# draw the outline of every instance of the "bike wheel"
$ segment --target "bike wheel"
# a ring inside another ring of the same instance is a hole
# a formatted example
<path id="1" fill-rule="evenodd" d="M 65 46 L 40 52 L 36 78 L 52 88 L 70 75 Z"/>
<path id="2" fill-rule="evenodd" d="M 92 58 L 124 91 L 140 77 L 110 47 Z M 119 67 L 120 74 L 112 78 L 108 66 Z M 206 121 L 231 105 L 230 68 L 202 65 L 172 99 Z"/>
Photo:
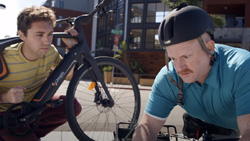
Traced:
<path id="1" fill-rule="evenodd" d="M 103 76 L 104 76 L 103 67 L 112 67 L 112 72 L 110 80 L 104 80 L 112 97 L 114 101 L 114 105 L 111 107 L 107 106 L 107 102 L 108 100 L 104 91 L 99 81 L 97 81 L 96 85 L 97 87 L 89 91 L 89 87 L 91 83 L 90 74 L 91 70 L 93 73 L 91 66 L 87 66 L 85 65 L 76 72 L 73 77 L 69 85 L 67 93 L 66 106 L 67 115 L 69 124 L 72 130 L 76 137 L 80 140 L 114 140 L 114 135 L 113 133 L 116 129 L 116 124 L 120 122 L 130 122 L 137 123 L 140 111 L 140 94 L 139 90 L 138 85 L 134 77 L 127 67 L 119 61 L 109 57 L 101 57 L 96 59 L 99 68 Z M 82 109 L 81 113 L 76 117 L 74 111 L 74 98 L 76 98 L 81 105 Z M 95 95 L 100 94 L 98 97 Z"/>

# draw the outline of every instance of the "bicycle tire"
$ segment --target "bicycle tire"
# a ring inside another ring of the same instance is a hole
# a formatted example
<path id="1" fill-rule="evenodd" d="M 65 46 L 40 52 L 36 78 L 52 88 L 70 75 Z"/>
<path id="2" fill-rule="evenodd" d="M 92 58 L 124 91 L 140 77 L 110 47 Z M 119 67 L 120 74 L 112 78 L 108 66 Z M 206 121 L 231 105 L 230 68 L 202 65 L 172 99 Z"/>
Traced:
<path id="1" fill-rule="evenodd" d="M 130 122 L 137 123 L 139 117 L 140 111 L 140 94 L 139 90 L 138 85 L 133 75 L 130 71 L 127 66 L 115 59 L 110 57 L 98 57 L 96 61 L 102 73 L 103 66 L 112 66 L 114 71 L 113 75 L 112 82 L 105 82 L 112 97 L 114 101 L 114 106 L 110 108 L 111 107 L 105 107 L 101 104 L 97 105 L 94 101 L 93 103 L 96 90 L 88 90 L 90 83 L 88 76 L 88 72 L 92 70 L 91 66 L 87 66 L 85 65 L 76 72 L 70 82 L 67 92 L 66 105 L 66 109 L 68 121 L 70 127 L 75 136 L 80 140 L 114 140 L 114 136 L 113 132 L 116 128 L 116 124 L 120 122 Z M 74 111 L 74 97 L 78 100 L 82 107 L 81 113 L 76 117 Z M 126 82 L 125 78 L 120 80 L 130 84 L 120 84 L 118 75 L 124 75 L 128 78 Z M 99 82 L 97 82 L 98 88 L 101 89 L 102 93 L 104 92 Z M 115 73 L 119 71 L 119 74 Z M 128 126 L 123 128 L 129 128 Z"/>

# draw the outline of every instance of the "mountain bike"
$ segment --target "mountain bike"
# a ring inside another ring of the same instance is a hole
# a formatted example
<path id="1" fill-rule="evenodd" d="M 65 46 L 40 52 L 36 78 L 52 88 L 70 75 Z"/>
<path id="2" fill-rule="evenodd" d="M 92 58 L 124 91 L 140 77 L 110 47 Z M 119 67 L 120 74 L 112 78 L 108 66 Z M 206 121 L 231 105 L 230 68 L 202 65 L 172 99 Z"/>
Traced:
<path id="1" fill-rule="evenodd" d="M 88 14 L 83 15 L 73 18 L 67 18 L 56 21 L 58 23 L 71 23 L 78 32 L 78 36 L 74 37 L 64 32 L 53 32 L 54 38 L 74 38 L 78 41 L 77 45 L 73 46 L 65 56 L 61 62 L 52 73 L 35 96 L 33 100 L 29 103 L 25 102 L 14 104 L 8 108 L 4 116 L 0 117 L 0 127 L 5 128 L 11 136 L 24 136 L 33 133 L 39 125 L 39 114 L 47 108 L 59 106 L 63 101 L 51 101 L 51 99 L 62 83 L 67 83 L 64 80 L 71 69 L 74 69 L 74 73 L 72 78 L 68 85 L 66 96 L 66 113 L 69 125 L 75 136 L 80 140 L 114 140 L 113 133 L 116 123 L 123 122 L 131 122 L 136 123 L 138 119 L 140 111 L 140 94 L 137 82 L 128 67 L 118 60 L 111 57 L 99 57 L 95 58 L 92 56 L 87 43 L 82 25 L 88 23 L 97 12 L 107 13 L 104 8 L 111 0 L 104 0 L 97 5 L 93 11 Z M 20 37 L 14 37 L 0 40 L 0 51 L 2 52 L 5 47 L 15 43 L 21 42 Z M 74 101 L 75 97 L 78 100 L 82 107 L 81 113 L 76 117 L 74 111 Z M 7 67 L 4 63 L 4 59 L 2 56 L 0 59 L 3 64 L 0 76 L 6 72 Z M 109 80 L 104 79 L 106 76 L 104 70 L 110 67 L 111 73 L 109 76 Z M 21 132 L 17 130 L 20 126 L 25 127 L 25 130 Z M 11 112 L 17 108 L 21 109 L 19 113 Z"/>

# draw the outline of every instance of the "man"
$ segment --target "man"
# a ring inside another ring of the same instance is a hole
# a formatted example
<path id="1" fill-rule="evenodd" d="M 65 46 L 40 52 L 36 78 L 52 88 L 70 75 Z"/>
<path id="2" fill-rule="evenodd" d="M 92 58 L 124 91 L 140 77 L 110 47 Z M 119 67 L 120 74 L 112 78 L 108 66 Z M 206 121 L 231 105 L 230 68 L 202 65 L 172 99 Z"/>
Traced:
<path id="1" fill-rule="evenodd" d="M 53 34 L 53 29 L 55 25 L 56 18 L 54 12 L 50 9 L 42 6 L 40 7 L 36 7 L 32 6 L 24 9 L 18 16 L 17 21 L 18 30 L 18 34 L 20 38 L 23 42 L 17 44 L 6 48 L 3 52 L 3 56 L 7 64 L 9 72 L 8 76 L 0 81 L 0 103 L 19 103 L 23 101 L 30 102 L 34 96 L 36 94 L 48 77 L 50 73 L 52 68 L 56 67 L 62 59 L 57 50 L 52 44 Z M 42 112 L 40 116 L 40 123 L 37 130 L 32 134 L 29 135 L 22 138 L 18 137 L 7 136 L 3 135 L 7 133 L 4 129 L 0 129 L 0 140 L 15 141 L 37 141 L 53 130 L 67 121 L 65 113 L 65 102 L 63 104 L 57 107 L 53 108 L 49 108 Z M 11 104 L 1 104 L 1 114 L 2 116 L 10 105 Z M 80 114 L 81 108 L 80 104 L 77 101 L 75 103 L 76 115 Z M 72 28 L 65 31 L 69 33 L 74 36 L 78 34 L 76 30 Z M 51 99 L 54 100 L 62 99 L 65 101 L 65 96 L 56 95 Z M 77 42 L 75 41 L 72 42 L 66 39 L 66 45 L 70 44 L 70 48 Z"/>
<path id="2" fill-rule="evenodd" d="M 158 74 L 152 87 L 152 91 L 148 100 L 144 115 L 133 136 L 133 140 L 139 140 L 148 141 L 156 140 L 157 135 L 174 106 L 179 105 L 191 116 L 204 122 L 225 128 L 240 131 L 241 140 L 250 140 L 250 78 L 250 53 L 242 49 L 230 47 L 225 45 L 215 44 L 213 40 L 214 26 L 208 14 L 200 8 L 193 6 L 189 6 L 182 4 L 168 14 L 159 26 L 159 41 L 162 46 L 166 47 L 166 59 L 170 58 L 171 60 Z"/>

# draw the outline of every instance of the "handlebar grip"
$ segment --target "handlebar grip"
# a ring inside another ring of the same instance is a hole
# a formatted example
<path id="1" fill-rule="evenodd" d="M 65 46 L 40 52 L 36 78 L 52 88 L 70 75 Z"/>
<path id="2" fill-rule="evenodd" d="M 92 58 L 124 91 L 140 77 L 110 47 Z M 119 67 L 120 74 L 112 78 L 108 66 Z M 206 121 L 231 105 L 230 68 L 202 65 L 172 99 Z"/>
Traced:
<path id="1" fill-rule="evenodd" d="M 104 7 L 105 6 L 113 0 L 103 0 L 99 5 L 100 7 Z"/>

